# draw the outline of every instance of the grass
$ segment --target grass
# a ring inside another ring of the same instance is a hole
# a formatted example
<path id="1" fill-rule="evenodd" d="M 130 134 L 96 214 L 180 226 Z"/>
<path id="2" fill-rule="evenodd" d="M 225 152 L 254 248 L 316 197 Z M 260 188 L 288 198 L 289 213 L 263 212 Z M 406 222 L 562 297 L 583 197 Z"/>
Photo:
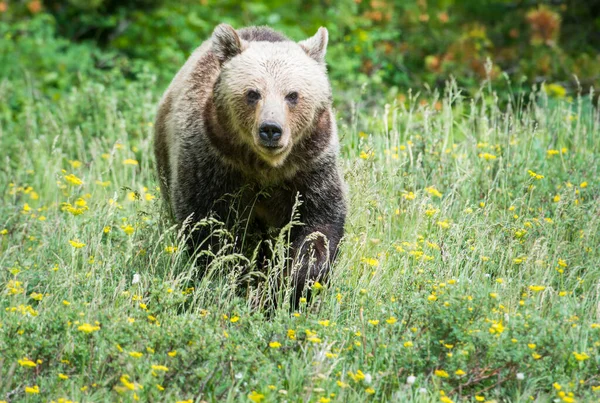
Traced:
<path id="1" fill-rule="evenodd" d="M 588 401 L 600 399 L 600 175 L 600 115 L 587 98 L 554 99 L 539 91 L 501 103 L 489 87 L 472 99 L 463 99 L 452 85 L 443 96 L 414 97 L 381 109 L 356 103 L 352 112 L 339 113 L 343 163 L 351 209 L 341 253 L 328 286 L 315 285 L 315 301 L 292 314 L 283 306 L 270 316 L 237 287 L 236 268 L 244 258 L 221 252 L 213 268 L 216 274 L 198 281 L 177 229 L 162 215 L 152 153 L 152 123 L 159 93 L 151 81 L 111 86 L 85 80 L 70 91 L 50 100 L 19 80 L 4 80 L 0 85 L 0 328 L 0 401 L 207 401 L 531 401 Z"/>

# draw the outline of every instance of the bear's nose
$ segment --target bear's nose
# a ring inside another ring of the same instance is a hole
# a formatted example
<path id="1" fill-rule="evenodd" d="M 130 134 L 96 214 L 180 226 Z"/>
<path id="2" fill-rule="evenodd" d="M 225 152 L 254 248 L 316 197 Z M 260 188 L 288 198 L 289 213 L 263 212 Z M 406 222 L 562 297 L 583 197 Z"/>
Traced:
<path id="1" fill-rule="evenodd" d="M 264 145 L 271 146 L 275 146 L 274 142 L 277 142 L 280 138 L 282 134 L 282 128 L 279 124 L 275 122 L 270 122 L 268 121 L 261 124 L 259 128 L 259 135 L 261 140 L 267 144 Z"/>

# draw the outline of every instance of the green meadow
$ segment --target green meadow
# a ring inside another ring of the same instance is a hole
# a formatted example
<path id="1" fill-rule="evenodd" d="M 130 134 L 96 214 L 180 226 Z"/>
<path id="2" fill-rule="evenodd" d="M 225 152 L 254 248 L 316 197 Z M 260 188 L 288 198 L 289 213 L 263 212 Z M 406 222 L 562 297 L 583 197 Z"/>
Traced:
<path id="1" fill-rule="evenodd" d="M 38 402 L 154 401 L 177 402 L 226 401 L 419 401 L 594 401 L 600 399 L 600 207 L 600 115 L 587 96 L 567 97 L 547 86 L 519 96 L 497 95 L 488 84 L 468 99 L 450 82 L 443 93 L 416 94 L 377 107 L 359 99 L 338 111 L 342 162 L 349 189 L 350 211 L 341 251 L 328 284 L 313 284 L 314 299 L 291 312 L 284 295 L 275 311 L 265 305 L 261 287 L 243 287 L 239 269 L 252 257 L 232 254 L 223 229 L 223 249 L 216 251 L 208 274 L 199 280 L 197 267 L 184 248 L 185 238 L 163 211 L 155 173 L 152 146 L 153 120 L 160 91 L 150 80 L 116 85 L 86 80 L 57 97 L 43 96 L 24 80 L 3 80 L 0 89 L 0 266 L 0 400 Z M 285 236 L 272 248 L 284 251 Z"/>
<path id="2" fill-rule="evenodd" d="M 0 2 L 0 402 L 320 402 L 600 402 L 600 105 L 592 84 L 599 64 L 575 45 L 594 46 L 572 35 L 595 31 L 590 21 L 578 32 L 576 15 L 592 16 L 583 5 L 498 12 L 511 2 L 428 2 L 344 1 L 338 10 L 320 3 L 304 11 L 303 5 L 258 7 L 256 2 L 239 3 L 188 2 L 184 7 L 173 1 L 138 12 L 145 2 L 129 2 L 129 29 L 109 9 L 113 1 L 67 2 L 70 6 L 50 8 L 48 1 Z M 333 20 L 328 54 L 350 211 L 340 252 L 328 282 L 311 284 L 313 298 L 294 311 L 289 305 L 289 286 L 274 296 L 266 285 L 283 271 L 289 228 L 303 224 L 294 217 L 271 246 L 277 257 L 266 271 L 256 271 L 255 255 L 233 252 L 233 233 L 210 220 L 222 242 L 205 268 L 186 252 L 185 235 L 164 211 L 156 176 L 152 137 L 158 99 L 186 55 L 227 15 L 237 15 L 234 26 L 268 23 L 298 39 Z M 484 25 L 469 26 L 473 13 L 487 18 Z M 301 30 L 298 12 L 309 22 Z"/>

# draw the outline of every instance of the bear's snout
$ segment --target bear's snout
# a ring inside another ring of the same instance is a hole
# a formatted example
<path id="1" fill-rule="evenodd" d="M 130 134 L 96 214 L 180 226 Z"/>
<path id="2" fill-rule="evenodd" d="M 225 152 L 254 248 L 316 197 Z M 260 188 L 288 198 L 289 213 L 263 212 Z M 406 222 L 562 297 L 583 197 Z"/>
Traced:
<path id="1" fill-rule="evenodd" d="M 283 132 L 283 129 L 280 124 L 272 121 L 266 121 L 261 124 L 259 128 L 259 135 L 260 141 L 262 146 L 269 148 L 281 148 L 280 140 Z"/>

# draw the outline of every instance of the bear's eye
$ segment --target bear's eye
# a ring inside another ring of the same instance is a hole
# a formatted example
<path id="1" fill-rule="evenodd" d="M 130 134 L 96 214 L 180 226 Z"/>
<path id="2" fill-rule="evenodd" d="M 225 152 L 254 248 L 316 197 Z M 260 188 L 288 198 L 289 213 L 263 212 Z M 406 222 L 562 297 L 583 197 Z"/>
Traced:
<path id="1" fill-rule="evenodd" d="M 290 92 L 290 93 L 286 95 L 285 99 L 290 103 L 294 105 L 298 102 L 298 93 L 294 91 L 295 92 Z"/>
<path id="2" fill-rule="evenodd" d="M 246 95 L 247 102 L 250 104 L 254 104 L 258 102 L 261 98 L 261 97 L 260 93 L 254 90 L 249 90 Z"/>

